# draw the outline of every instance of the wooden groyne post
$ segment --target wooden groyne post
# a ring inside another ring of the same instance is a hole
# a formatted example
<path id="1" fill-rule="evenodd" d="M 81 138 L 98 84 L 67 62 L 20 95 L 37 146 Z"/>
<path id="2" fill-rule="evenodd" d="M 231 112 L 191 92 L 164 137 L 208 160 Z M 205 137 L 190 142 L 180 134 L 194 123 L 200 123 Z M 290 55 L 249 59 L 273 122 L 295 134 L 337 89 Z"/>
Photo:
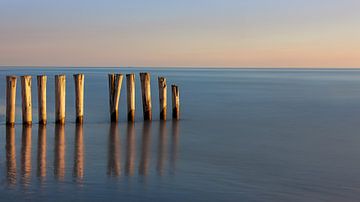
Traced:
<path id="1" fill-rule="evenodd" d="M 135 121 L 135 74 L 128 74 L 126 75 L 127 91 L 127 107 L 128 111 L 127 116 L 128 121 L 133 122 Z"/>
<path id="2" fill-rule="evenodd" d="M 31 93 L 32 77 L 28 75 L 24 76 L 21 76 L 21 87 L 22 105 L 22 120 L 24 125 L 31 125 L 32 123 L 32 98 Z"/>
<path id="3" fill-rule="evenodd" d="M 176 85 L 172 85 L 172 116 L 174 120 L 179 120 L 180 118 L 180 100 L 179 87 Z"/>
<path id="4" fill-rule="evenodd" d="M 13 76 L 6 76 L 6 124 L 9 125 L 14 125 L 15 121 L 15 117 L 16 101 L 16 91 L 17 77 L 12 75 Z"/>
<path id="5" fill-rule="evenodd" d="M 76 123 L 83 123 L 83 108 L 84 90 L 84 74 L 74 74 L 73 77 L 74 77 L 75 85 L 75 98 L 76 116 Z"/>
<path id="6" fill-rule="evenodd" d="M 143 116 L 144 120 L 152 120 L 152 112 L 151 97 L 151 93 L 150 78 L 150 74 L 148 73 L 140 73 L 141 86 L 142 96 L 143 112 Z"/>
<path id="7" fill-rule="evenodd" d="M 38 110 L 39 124 L 45 125 L 47 122 L 47 113 L 46 94 L 47 76 L 45 75 L 38 75 L 37 78 L 38 99 Z"/>
<path id="8" fill-rule="evenodd" d="M 66 90 L 66 76 L 64 75 L 55 75 L 55 122 L 58 124 L 64 124 L 65 122 L 65 118 Z"/>
<path id="9" fill-rule="evenodd" d="M 166 120 L 167 112 L 167 89 L 166 78 L 162 77 L 158 77 L 159 96 L 160 110 L 160 120 Z"/>
<path id="10" fill-rule="evenodd" d="M 110 112 L 111 122 L 117 122 L 118 120 L 118 109 L 120 94 L 122 85 L 123 75 L 121 74 L 110 74 L 108 75 L 109 85 L 109 94 Z"/>

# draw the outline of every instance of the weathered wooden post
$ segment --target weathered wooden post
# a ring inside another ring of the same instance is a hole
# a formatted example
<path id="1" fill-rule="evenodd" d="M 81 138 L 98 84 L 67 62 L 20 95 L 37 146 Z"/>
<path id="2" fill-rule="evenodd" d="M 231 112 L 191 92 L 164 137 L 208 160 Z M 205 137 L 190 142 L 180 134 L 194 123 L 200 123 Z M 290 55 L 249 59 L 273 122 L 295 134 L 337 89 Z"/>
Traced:
<path id="1" fill-rule="evenodd" d="M 135 121 L 135 74 L 128 74 L 126 75 L 127 87 L 127 103 L 128 113 L 127 115 L 128 121 L 133 122 Z"/>
<path id="2" fill-rule="evenodd" d="M 167 91 L 166 78 L 162 77 L 159 77 L 158 80 L 159 93 L 160 113 L 160 120 L 166 120 L 167 112 Z"/>
<path id="3" fill-rule="evenodd" d="M 59 124 L 64 124 L 65 122 L 65 116 L 66 90 L 66 75 L 55 75 L 55 122 Z"/>
<path id="4" fill-rule="evenodd" d="M 172 85 L 172 115 L 173 119 L 178 120 L 180 119 L 180 102 L 179 87 L 176 85 Z"/>
<path id="5" fill-rule="evenodd" d="M 150 74 L 148 73 L 140 73 L 141 86 L 142 96 L 143 110 L 143 114 L 144 120 L 152 120 L 152 114 L 151 95 L 150 78 Z"/>
<path id="6" fill-rule="evenodd" d="M 84 90 L 84 74 L 74 74 L 73 77 L 74 77 L 75 85 L 75 97 L 76 115 L 76 123 L 82 123 L 83 121 L 83 108 Z"/>
<path id="7" fill-rule="evenodd" d="M 28 75 L 24 76 L 21 76 L 21 87 L 22 105 L 22 120 L 24 125 L 31 125 L 32 123 L 32 102 L 31 91 L 32 77 Z"/>
<path id="8" fill-rule="evenodd" d="M 47 112 L 46 95 L 47 75 L 38 75 L 37 78 L 38 99 L 38 110 L 39 124 L 45 125 L 47 122 Z"/>
<path id="9" fill-rule="evenodd" d="M 123 75 L 121 74 L 110 74 L 108 75 L 109 85 L 109 94 L 110 112 L 111 122 L 117 122 L 118 120 L 118 109 L 120 94 L 122 85 Z"/>
<path id="10" fill-rule="evenodd" d="M 16 101 L 16 91 L 17 77 L 12 75 L 13 76 L 6 76 L 6 118 L 6 124 L 9 125 L 14 125 L 15 121 L 15 117 Z"/>

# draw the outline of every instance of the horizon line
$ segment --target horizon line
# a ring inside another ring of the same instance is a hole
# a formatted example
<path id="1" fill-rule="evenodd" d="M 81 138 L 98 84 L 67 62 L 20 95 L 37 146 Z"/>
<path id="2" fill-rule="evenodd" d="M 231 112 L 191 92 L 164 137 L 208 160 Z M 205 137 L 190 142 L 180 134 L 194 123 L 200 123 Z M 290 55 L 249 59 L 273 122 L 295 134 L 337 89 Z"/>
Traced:
<path id="1" fill-rule="evenodd" d="M 316 66 L 312 67 L 298 66 L 285 66 L 269 67 L 259 66 L 249 67 L 243 66 L 245 67 L 237 66 L 150 66 L 152 65 L 146 66 L 99 66 L 71 65 L 61 65 L 57 66 L 53 65 L 0 65 L 0 68 L 187 68 L 192 69 L 190 68 L 197 69 L 360 69 L 360 67 L 343 67 L 327 66 L 329 67 L 323 66 Z"/>

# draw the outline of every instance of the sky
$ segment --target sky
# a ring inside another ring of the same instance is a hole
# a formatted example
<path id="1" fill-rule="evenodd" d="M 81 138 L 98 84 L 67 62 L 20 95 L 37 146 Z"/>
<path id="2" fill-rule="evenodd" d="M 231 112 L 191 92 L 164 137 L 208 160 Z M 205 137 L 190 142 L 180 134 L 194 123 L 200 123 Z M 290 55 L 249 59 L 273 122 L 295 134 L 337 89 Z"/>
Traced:
<path id="1" fill-rule="evenodd" d="M 360 0 L 355 0 L 0 0 L 0 66 L 116 66 L 175 67 L 360 67 Z"/>

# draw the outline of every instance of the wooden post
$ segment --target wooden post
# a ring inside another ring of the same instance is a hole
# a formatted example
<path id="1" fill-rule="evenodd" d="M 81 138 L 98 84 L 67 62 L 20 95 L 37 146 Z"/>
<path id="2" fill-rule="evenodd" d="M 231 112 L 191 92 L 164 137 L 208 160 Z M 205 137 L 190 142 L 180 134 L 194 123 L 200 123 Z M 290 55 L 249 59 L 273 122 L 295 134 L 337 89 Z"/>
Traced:
<path id="1" fill-rule="evenodd" d="M 158 77 L 159 96 L 160 110 L 160 120 L 166 120 L 167 112 L 167 91 L 166 78 L 162 77 Z"/>
<path id="2" fill-rule="evenodd" d="M 64 124 L 65 122 L 65 112 L 66 94 L 66 76 L 64 75 L 55 75 L 55 122 L 59 124 Z"/>
<path id="3" fill-rule="evenodd" d="M 121 74 L 110 74 L 108 75 L 109 85 L 109 94 L 110 112 L 111 122 L 117 122 L 118 120 L 118 108 L 120 95 L 123 77 L 123 75 Z"/>
<path id="4" fill-rule="evenodd" d="M 152 112 L 151 97 L 150 78 L 150 74 L 148 73 L 140 73 L 141 86 L 142 96 L 143 110 L 143 114 L 144 120 L 152 120 Z"/>
<path id="5" fill-rule="evenodd" d="M 39 124 L 45 125 L 47 122 L 47 113 L 46 96 L 46 92 L 47 76 L 45 75 L 38 75 L 37 78 L 38 99 L 38 110 Z"/>
<path id="6" fill-rule="evenodd" d="M 128 113 L 127 115 L 128 121 L 133 122 L 135 121 L 135 75 L 133 74 L 128 74 L 126 75 L 127 87 L 127 103 Z"/>
<path id="7" fill-rule="evenodd" d="M 15 76 L 6 76 L 6 83 L 7 81 L 6 88 L 6 124 L 9 125 L 14 125 L 15 121 L 15 117 L 16 101 L 16 89 L 17 77 Z"/>
<path id="8" fill-rule="evenodd" d="M 179 87 L 175 85 L 172 85 L 172 115 L 173 119 L 178 120 L 180 119 L 180 102 Z"/>
<path id="9" fill-rule="evenodd" d="M 22 105 L 22 120 L 24 125 L 31 125 L 32 123 L 32 102 L 31 91 L 32 77 L 27 75 L 25 76 L 21 76 L 21 87 Z"/>
<path id="10" fill-rule="evenodd" d="M 83 121 L 83 108 L 84 90 L 84 74 L 76 74 L 74 75 L 73 75 L 75 83 L 75 95 L 76 101 L 75 99 L 76 113 L 76 123 L 82 123 Z"/>

